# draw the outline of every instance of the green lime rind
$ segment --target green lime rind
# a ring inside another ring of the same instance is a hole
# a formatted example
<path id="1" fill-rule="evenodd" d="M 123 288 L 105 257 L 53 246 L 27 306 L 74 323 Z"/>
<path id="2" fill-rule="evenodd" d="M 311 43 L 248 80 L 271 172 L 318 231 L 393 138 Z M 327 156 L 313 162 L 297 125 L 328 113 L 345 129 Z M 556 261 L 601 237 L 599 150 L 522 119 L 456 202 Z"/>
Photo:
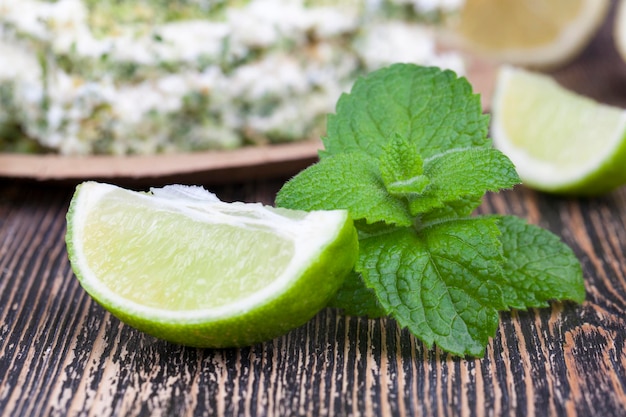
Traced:
<path id="1" fill-rule="evenodd" d="M 621 140 L 617 147 L 612 151 L 611 156 L 594 170 L 577 180 L 566 184 L 550 184 L 540 183 L 527 178 L 522 178 L 523 184 L 537 190 L 559 195 L 572 196 L 590 197 L 602 195 L 610 192 L 626 184 L 626 132 L 624 133 Z"/>
<path id="2" fill-rule="evenodd" d="M 493 99 L 491 131 L 494 145 L 512 160 L 524 185 L 537 190 L 554 194 L 577 196 L 595 196 L 604 194 L 626 184 L 626 110 L 598 102 L 569 90 L 547 75 L 504 65 L 499 70 Z"/>
<path id="3" fill-rule="evenodd" d="M 325 307 L 343 283 L 345 278 L 352 270 L 358 254 L 358 237 L 351 218 L 347 212 L 344 223 L 330 243 L 320 249 L 321 255 L 306 267 L 303 273 L 289 285 L 285 291 L 261 302 L 242 312 L 203 319 L 169 321 L 136 311 L 123 302 L 116 302 L 102 296 L 89 281 L 78 266 L 77 251 L 74 240 L 75 226 L 72 221 L 77 202 L 76 195 L 81 191 L 79 186 L 70 204 L 67 215 L 66 245 L 70 262 L 78 280 L 84 289 L 95 301 L 121 321 L 147 334 L 174 343 L 193 347 L 208 348 L 220 348 L 249 346 L 273 339 L 303 325 Z"/>

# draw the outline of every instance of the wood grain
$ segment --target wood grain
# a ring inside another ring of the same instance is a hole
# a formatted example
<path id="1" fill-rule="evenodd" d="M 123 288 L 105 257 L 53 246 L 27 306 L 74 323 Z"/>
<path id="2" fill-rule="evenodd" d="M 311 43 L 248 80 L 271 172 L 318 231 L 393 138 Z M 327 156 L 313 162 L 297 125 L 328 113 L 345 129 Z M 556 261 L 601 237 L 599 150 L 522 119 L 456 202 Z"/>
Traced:
<path id="1" fill-rule="evenodd" d="M 484 213 L 513 213 L 558 233 L 572 247 L 583 263 L 588 299 L 583 305 L 557 303 L 546 309 L 502 313 L 500 328 L 481 359 L 459 358 L 426 347 L 390 319 L 370 320 L 345 316 L 327 308 L 304 326 L 270 342 L 248 348 L 215 350 L 186 348 L 157 340 L 120 323 L 88 297 L 72 274 L 64 251 L 65 214 L 72 189 L 0 181 L 0 416 L 122 416 L 155 415 L 188 416 L 230 415 L 391 416 L 585 416 L 589 415 L 618 416 L 626 414 L 626 188 L 600 199 L 583 200 L 552 198 L 523 188 L 488 197 L 480 209 Z M 270 203 L 282 181 L 213 187 L 224 200 L 264 201 Z"/>

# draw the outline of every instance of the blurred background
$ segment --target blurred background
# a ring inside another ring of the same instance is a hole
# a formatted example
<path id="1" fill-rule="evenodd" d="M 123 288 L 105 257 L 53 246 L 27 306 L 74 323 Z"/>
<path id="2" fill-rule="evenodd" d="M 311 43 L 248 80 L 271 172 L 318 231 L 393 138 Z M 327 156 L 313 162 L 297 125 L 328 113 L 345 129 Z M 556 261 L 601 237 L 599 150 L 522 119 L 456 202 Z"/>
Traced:
<path id="1" fill-rule="evenodd" d="M 623 1 L 613 0 L 373 0 L 356 1 L 254 0 L 241 1 L 189 0 L 174 1 L 154 0 L 120 1 L 116 0 L 5 0 L 0 3 L 0 152 L 47 153 L 66 155 L 152 155 L 286 143 L 320 137 L 324 133 L 325 116 L 332 111 L 339 95 L 348 90 L 357 77 L 398 61 L 448 68 L 474 82 L 488 109 L 495 68 L 505 62 L 548 73 L 568 88 L 610 104 L 626 107 L 625 77 L 626 35 Z"/>

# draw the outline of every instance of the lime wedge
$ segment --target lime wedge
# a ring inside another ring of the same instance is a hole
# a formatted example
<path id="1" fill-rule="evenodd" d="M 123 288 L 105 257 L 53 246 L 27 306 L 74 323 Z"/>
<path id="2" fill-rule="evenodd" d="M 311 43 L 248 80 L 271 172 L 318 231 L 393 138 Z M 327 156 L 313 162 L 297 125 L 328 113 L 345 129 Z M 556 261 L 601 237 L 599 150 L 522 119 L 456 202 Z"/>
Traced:
<path id="1" fill-rule="evenodd" d="M 305 323 L 327 304 L 355 263 L 357 254 L 357 234 L 346 210 L 307 212 L 274 208 L 258 204 L 224 203 L 200 187 L 170 186 L 147 193 L 135 192 L 107 184 L 87 182 L 77 187 L 67 215 L 67 248 L 72 267 L 83 288 L 100 304 L 124 322 L 154 336 L 181 344 L 200 347 L 221 347 L 250 345 L 277 337 Z"/>
<path id="2" fill-rule="evenodd" d="M 566 62 L 578 54 L 589 42 L 606 17 L 610 6 L 610 0 L 465 0 L 459 13 L 450 15 L 446 23 L 449 30 L 448 36 L 457 44 L 477 54 L 502 62 L 539 67 L 557 66 Z"/>
<path id="3" fill-rule="evenodd" d="M 495 147 L 507 155 L 515 165 L 522 182 L 529 187 L 552 193 L 578 195 L 600 195 L 626 183 L 626 112 L 622 109 L 602 104 L 567 90 L 548 76 L 516 68 L 504 66 L 499 71 L 493 98 L 491 132 Z"/>

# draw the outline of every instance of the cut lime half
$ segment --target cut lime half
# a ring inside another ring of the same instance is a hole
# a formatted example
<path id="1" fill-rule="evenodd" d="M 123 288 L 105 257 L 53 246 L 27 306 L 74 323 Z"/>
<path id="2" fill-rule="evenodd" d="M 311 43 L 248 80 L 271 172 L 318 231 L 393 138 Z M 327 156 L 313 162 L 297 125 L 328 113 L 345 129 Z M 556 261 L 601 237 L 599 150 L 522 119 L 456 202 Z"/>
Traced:
<path id="1" fill-rule="evenodd" d="M 525 185 L 547 192 L 578 195 L 599 195 L 626 183 L 626 113 L 623 109 L 599 103 L 565 89 L 549 76 L 506 66 L 499 69 L 492 105 L 492 120 L 491 133 L 495 146 L 508 156 L 515 165 L 519 175 Z"/>
<path id="2" fill-rule="evenodd" d="M 68 229 L 66 239 L 71 265 L 84 289 L 99 303 L 123 321 L 149 334 L 177 343 L 201 347 L 221 347 L 249 345 L 271 339 L 305 323 L 327 304 L 357 260 L 357 234 L 346 210 L 307 212 L 274 208 L 258 204 L 224 203 L 200 187 L 171 186 L 142 193 L 94 182 L 87 182 L 78 186 L 67 214 Z"/>

